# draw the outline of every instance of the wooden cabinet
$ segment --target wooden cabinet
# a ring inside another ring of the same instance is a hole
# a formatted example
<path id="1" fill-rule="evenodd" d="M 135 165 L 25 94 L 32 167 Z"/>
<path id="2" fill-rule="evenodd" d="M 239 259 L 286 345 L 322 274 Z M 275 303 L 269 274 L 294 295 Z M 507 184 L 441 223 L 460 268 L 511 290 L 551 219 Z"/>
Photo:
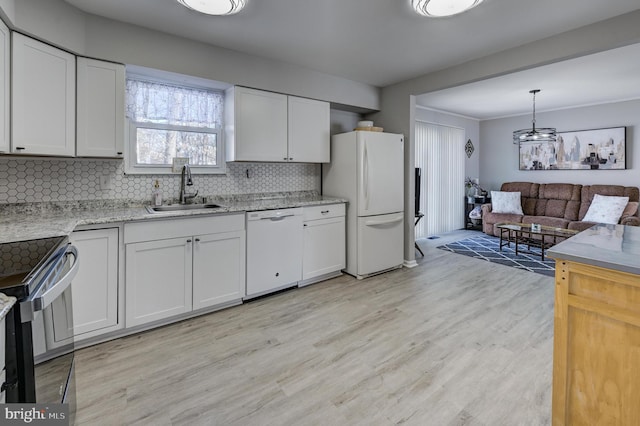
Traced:
<path id="1" fill-rule="evenodd" d="M 81 57 L 77 57 L 77 138 L 76 155 L 80 157 L 100 157 L 123 158 L 124 146 L 125 87 L 125 69 L 124 65 Z"/>
<path id="2" fill-rule="evenodd" d="M 226 91 L 225 120 L 226 157 L 228 161 L 300 162 L 329 162 L 330 130 L 329 103 L 241 87 L 232 87 Z"/>
<path id="3" fill-rule="evenodd" d="M 74 55 L 23 35 L 13 32 L 12 81 L 12 153 L 29 155 L 75 156 L 76 64 Z"/>
<path id="4" fill-rule="evenodd" d="M 122 324 L 118 316 L 119 232 L 118 228 L 96 230 L 78 231 L 71 233 L 70 240 L 78 249 L 80 260 L 80 267 L 69 289 L 56 299 L 45 313 L 45 323 L 48 349 L 75 342 L 121 328 Z"/>
<path id="5" fill-rule="evenodd" d="M 126 262 L 126 326 L 131 327 L 164 319 L 195 310 L 241 300 L 244 295 L 245 259 L 244 213 L 220 216 L 144 222 L 125 224 Z"/>
<path id="6" fill-rule="evenodd" d="M 11 149 L 10 142 L 10 73 L 11 59 L 10 55 L 11 51 L 10 46 L 10 32 L 7 26 L 0 20 L 0 153 L 9 153 Z"/>
<path id="7" fill-rule="evenodd" d="M 310 99 L 288 96 L 288 154 L 290 161 L 315 163 L 313 162 L 330 163 L 330 108 L 329 103 Z"/>
<path id="8" fill-rule="evenodd" d="M 640 292 L 640 279 L 638 275 L 556 258 L 555 304 L 552 423 L 556 426 L 565 425 L 640 425 L 640 409 L 637 402 L 640 392 Z"/>
<path id="9" fill-rule="evenodd" d="M 346 267 L 346 253 L 345 204 L 340 204 L 307 207 L 303 208 L 304 221 L 303 252 L 302 285 L 310 284 L 334 275 L 339 275 L 341 270 Z"/>

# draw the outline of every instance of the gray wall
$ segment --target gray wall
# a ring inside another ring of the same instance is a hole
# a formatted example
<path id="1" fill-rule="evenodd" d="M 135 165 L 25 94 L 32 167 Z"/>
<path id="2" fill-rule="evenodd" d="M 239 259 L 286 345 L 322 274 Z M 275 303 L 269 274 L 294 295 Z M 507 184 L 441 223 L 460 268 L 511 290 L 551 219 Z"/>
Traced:
<path id="1" fill-rule="evenodd" d="M 367 111 L 379 109 L 379 88 L 373 86 L 286 63 L 246 54 L 206 44 L 85 13 L 74 8 L 61 0 L 0 0 L 0 7 L 6 6 L 5 15 L 11 14 L 10 8 L 15 4 L 15 18 L 12 24 L 19 30 L 79 54 L 129 64 L 137 65 L 266 90 L 322 100 Z"/>
<path id="2" fill-rule="evenodd" d="M 626 126 L 627 130 L 626 148 L 627 170 L 571 170 L 519 171 L 518 146 L 512 143 L 512 132 L 517 129 L 530 127 L 531 115 L 484 121 L 480 124 L 480 137 L 483 147 L 480 157 L 480 180 L 493 190 L 498 190 L 503 182 L 516 181 L 528 181 L 542 183 L 550 183 L 554 182 L 584 184 L 613 184 L 629 186 L 640 186 L 640 144 L 640 104 L 640 100 L 623 102 L 555 111 L 536 114 L 537 124 L 542 127 L 555 127 L 559 131 L 567 131 Z"/>

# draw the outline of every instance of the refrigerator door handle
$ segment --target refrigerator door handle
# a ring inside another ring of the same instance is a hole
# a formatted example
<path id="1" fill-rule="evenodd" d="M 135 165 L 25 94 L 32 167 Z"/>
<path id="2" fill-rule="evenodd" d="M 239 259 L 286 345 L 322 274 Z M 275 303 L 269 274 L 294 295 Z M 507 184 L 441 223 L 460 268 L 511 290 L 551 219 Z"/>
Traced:
<path id="1" fill-rule="evenodd" d="M 365 206 L 365 210 L 369 210 L 369 174 L 367 145 L 365 143 L 364 147 L 363 162 L 363 184 L 364 188 Z"/>
<path id="2" fill-rule="evenodd" d="M 369 220 L 365 221 L 365 225 L 368 226 L 377 226 L 391 224 L 393 224 L 404 221 L 402 216 L 391 219 L 383 220 Z"/>

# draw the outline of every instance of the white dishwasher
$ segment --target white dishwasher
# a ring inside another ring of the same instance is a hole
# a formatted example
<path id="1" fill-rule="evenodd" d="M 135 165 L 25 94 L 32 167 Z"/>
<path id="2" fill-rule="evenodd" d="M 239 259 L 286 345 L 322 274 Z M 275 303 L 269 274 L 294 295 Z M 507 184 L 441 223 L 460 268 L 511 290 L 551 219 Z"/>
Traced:
<path id="1" fill-rule="evenodd" d="M 302 278 L 303 228 L 303 208 L 284 209 L 247 212 L 247 256 L 246 295 L 247 299 L 270 293 L 285 288 L 296 286 Z"/>

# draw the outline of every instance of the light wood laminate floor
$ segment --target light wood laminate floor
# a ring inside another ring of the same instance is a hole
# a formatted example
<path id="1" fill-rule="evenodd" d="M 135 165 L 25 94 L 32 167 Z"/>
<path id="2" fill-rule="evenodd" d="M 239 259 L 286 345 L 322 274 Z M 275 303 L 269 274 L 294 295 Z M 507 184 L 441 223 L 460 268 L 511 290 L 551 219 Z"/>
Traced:
<path id="1" fill-rule="evenodd" d="M 286 292 L 173 325 L 80 350 L 76 354 L 78 401 L 77 424 L 204 425 L 539 425 L 550 424 L 554 282 L 552 278 L 435 249 L 437 245 L 468 236 L 470 231 L 461 231 L 436 240 L 419 240 L 425 256 L 414 269 L 402 269 L 360 281 L 346 275 L 318 284 Z"/>

